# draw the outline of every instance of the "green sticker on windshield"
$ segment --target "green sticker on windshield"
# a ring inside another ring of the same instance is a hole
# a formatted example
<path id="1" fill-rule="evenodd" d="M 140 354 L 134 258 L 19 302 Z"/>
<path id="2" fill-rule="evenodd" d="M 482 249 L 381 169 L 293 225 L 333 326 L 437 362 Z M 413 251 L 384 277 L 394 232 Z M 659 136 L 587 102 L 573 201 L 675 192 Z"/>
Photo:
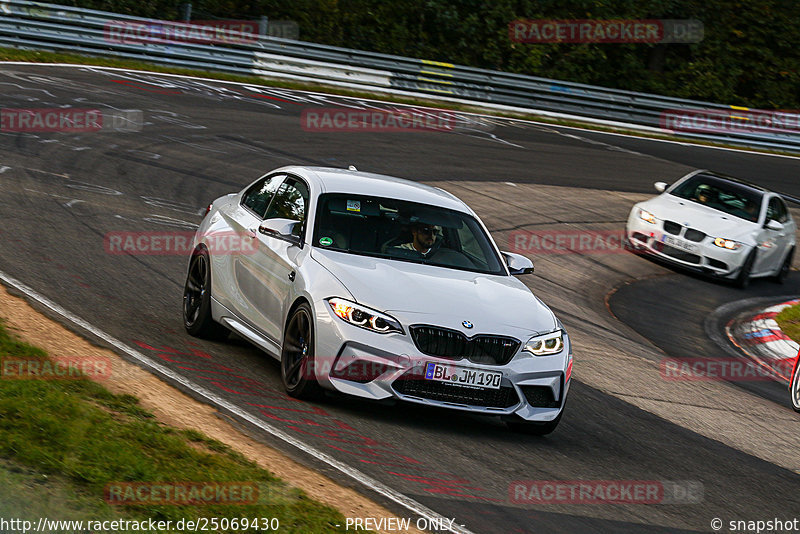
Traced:
<path id="1" fill-rule="evenodd" d="M 323 237 L 319 239 L 319 244 L 323 246 L 329 246 L 333 244 L 333 239 L 329 237 Z"/>

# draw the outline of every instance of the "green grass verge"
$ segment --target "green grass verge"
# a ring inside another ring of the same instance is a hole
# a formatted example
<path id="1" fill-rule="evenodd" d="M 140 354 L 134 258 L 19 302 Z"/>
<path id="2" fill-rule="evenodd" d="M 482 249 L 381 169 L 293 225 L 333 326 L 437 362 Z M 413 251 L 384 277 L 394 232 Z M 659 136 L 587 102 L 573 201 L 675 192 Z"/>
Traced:
<path id="1" fill-rule="evenodd" d="M 49 359 L 45 352 L 16 339 L 0 320 L 0 430 L 0 517 L 26 519 L 35 522 L 40 517 L 65 520 L 152 519 L 158 521 L 205 518 L 278 518 L 281 532 L 311 533 L 340 532 L 345 519 L 338 511 L 312 500 L 220 442 L 208 438 L 199 432 L 175 429 L 160 423 L 131 396 L 113 394 L 98 383 L 84 378 L 49 380 L 19 378 L 20 361 L 33 362 L 41 366 Z M 124 482 L 149 482 L 178 483 L 191 482 L 206 483 L 251 483 L 259 489 L 254 504 L 152 505 L 117 505 L 106 502 L 106 485 Z M 221 529 L 217 532 L 257 532 L 264 529 Z"/>
<path id="2" fill-rule="evenodd" d="M 777 315 L 775 319 L 783 332 L 794 341 L 800 343 L 800 304 L 799 304 L 786 308 Z"/>
<path id="3" fill-rule="evenodd" d="M 553 125 L 574 127 L 604 132 L 627 134 L 632 136 L 723 148 L 733 148 L 738 150 L 796 156 L 796 153 L 777 150 L 757 149 L 712 142 L 605 126 L 573 120 L 564 120 L 528 113 L 505 112 L 481 108 L 479 104 L 467 105 L 441 101 L 406 97 L 363 91 L 356 91 L 330 85 L 267 79 L 255 76 L 236 75 L 210 71 L 176 68 L 140 61 L 91 56 L 69 53 L 32 50 L 23 50 L 0 47 L 0 61 L 12 61 L 80 64 L 177 74 L 281 88 L 311 91 L 405 104 L 476 113 L 483 113 L 506 118 L 530 120 Z"/>

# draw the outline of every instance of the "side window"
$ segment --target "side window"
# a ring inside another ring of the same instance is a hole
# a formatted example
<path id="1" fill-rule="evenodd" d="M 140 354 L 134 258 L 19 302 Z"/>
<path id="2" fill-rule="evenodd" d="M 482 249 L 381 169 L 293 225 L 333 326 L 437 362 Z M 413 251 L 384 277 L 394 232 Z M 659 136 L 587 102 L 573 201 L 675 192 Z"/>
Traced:
<path id="1" fill-rule="evenodd" d="M 307 186 L 300 180 L 293 178 L 288 178 L 280 187 L 274 197 L 266 215 L 264 219 L 283 218 L 304 222 L 306 218 L 306 213 L 309 197 L 309 192 Z M 295 228 L 295 235 L 301 235 L 304 225 L 303 223 Z"/>
<path id="2" fill-rule="evenodd" d="M 271 200 L 275 193 L 284 176 L 282 175 L 274 175 L 272 176 L 263 178 L 257 182 L 243 195 L 242 204 L 250 209 L 263 219 Z"/>
<path id="3" fill-rule="evenodd" d="M 769 203 L 767 213 L 767 220 L 774 220 L 781 223 L 784 223 L 788 221 L 788 214 L 786 206 L 781 199 L 777 197 L 773 197 Z"/>
<path id="4" fill-rule="evenodd" d="M 475 239 L 474 235 L 466 225 L 462 225 L 462 227 L 457 230 L 462 249 L 465 252 L 473 257 L 479 258 L 483 256 L 483 252 Z"/>

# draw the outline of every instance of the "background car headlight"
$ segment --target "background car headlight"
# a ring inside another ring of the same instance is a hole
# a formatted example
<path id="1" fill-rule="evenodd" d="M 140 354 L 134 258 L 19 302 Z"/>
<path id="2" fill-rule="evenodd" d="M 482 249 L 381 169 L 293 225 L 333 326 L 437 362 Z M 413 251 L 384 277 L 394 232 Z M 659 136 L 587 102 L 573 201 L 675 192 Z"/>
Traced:
<path id="1" fill-rule="evenodd" d="M 404 333 L 400 323 L 392 317 L 350 301 L 339 298 L 330 298 L 328 302 L 334 314 L 350 324 L 378 333 L 384 334 L 393 332 Z"/>
<path id="2" fill-rule="evenodd" d="M 713 242 L 716 246 L 727 249 L 732 250 L 736 250 L 740 248 L 742 244 L 732 240 L 718 237 L 713 240 Z"/>
<path id="3" fill-rule="evenodd" d="M 641 209 L 639 209 L 639 217 L 647 222 L 652 224 L 656 224 L 656 220 L 655 215 L 648 211 Z"/>
<path id="4" fill-rule="evenodd" d="M 524 346 L 523 351 L 526 351 L 536 356 L 550 355 L 560 353 L 564 348 L 563 331 L 559 330 L 554 332 L 531 338 Z"/>

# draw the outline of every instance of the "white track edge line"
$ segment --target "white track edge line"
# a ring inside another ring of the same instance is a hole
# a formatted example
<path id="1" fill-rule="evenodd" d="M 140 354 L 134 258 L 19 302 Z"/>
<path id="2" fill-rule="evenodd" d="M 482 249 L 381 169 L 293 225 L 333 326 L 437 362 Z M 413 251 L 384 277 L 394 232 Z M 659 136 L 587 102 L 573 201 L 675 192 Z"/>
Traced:
<path id="1" fill-rule="evenodd" d="M 716 146 L 677 140 L 661 139 L 627 133 L 613 132 L 581 127 L 555 124 L 528 119 L 511 118 L 483 113 L 460 111 L 455 112 L 464 114 L 533 124 L 555 128 L 561 128 L 599 134 L 630 138 L 647 141 L 674 144 L 689 147 L 730 151 L 753 155 L 791 159 L 800 159 L 800 156 L 796 156 L 766 152 L 750 149 Z M 0 61 L 0 65 L 20 65 L 45 66 L 83 68 L 146 74 L 207 81 L 245 86 L 257 84 L 177 74 L 118 67 L 109 67 L 85 64 L 20 62 L 6 61 Z M 384 103 L 388 101 L 306 90 L 264 86 L 272 89 L 291 91 L 315 95 L 335 96 L 340 98 Z M 436 100 L 436 95 L 429 95 L 425 93 L 411 93 L 395 91 L 383 90 L 381 91 L 398 96 L 415 96 Z M 449 99 L 457 102 L 480 106 L 482 103 L 459 99 Z M 637 130 L 636 125 L 628 125 L 629 130 Z M 409 104 L 395 103 L 399 105 L 413 106 Z M 581 120 L 581 116 L 575 116 L 575 120 Z M 526 110 L 532 114 L 536 110 Z"/>
<path id="2" fill-rule="evenodd" d="M 2 271 L 0 271 L 0 279 L 64 318 L 124 352 L 142 364 L 156 371 L 190 389 L 216 406 L 226 409 L 246 421 L 325 463 L 331 467 L 347 475 L 377 493 L 391 500 L 416 514 L 429 520 L 448 521 L 448 519 L 414 500 L 409 498 L 359 471 L 310 446 L 244 411 L 235 405 L 212 392 L 194 383 L 125 344 L 86 321 Z M 474 534 L 460 525 L 455 525 L 447 530 L 456 534 Z"/>

